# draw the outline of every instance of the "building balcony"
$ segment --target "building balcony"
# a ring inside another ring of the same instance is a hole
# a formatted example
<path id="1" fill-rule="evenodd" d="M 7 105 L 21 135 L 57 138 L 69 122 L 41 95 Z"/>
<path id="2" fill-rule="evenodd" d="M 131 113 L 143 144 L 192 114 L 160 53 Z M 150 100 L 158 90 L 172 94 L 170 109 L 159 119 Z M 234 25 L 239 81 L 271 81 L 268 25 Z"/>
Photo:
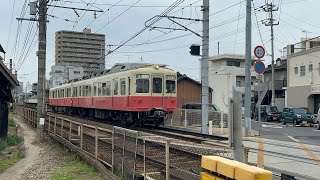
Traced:
<path id="1" fill-rule="evenodd" d="M 272 89 L 272 82 L 270 81 L 268 82 L 266 82 L 260 83 L 260 88 L 258 85 L 254 86 L 254 90 L 256 91 L 260 91 L 258 90 L 262 91 L 266 88 L 270 90 Z M 287 87 L 287 80 L 275 80 L 274 84 L 275 90 L 283 90 L 284 87 Z"/>

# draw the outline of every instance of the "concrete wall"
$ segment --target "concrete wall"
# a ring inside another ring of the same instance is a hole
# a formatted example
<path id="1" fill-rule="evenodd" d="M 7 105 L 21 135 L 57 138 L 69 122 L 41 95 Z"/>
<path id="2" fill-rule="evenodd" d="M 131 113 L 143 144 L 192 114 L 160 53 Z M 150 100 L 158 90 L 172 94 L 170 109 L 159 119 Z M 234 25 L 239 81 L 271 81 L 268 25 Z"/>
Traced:
<path id="1" fill-rule="evenodd" d="M 278 109 L 281 113 L 285 107 L 285 98 L 275 98 L 275 105 Z"/>
<path id="2" fill-rule="evenodd" d="M 296 86 L 294 87 L 288 87 L 287 92 L 287 102 L 288 107 L 308 107 L 308 98 L 311 94 L 311 86 Z M 311 110 L 310 108 L 312 107 L 309 107 L 310 111 Z"/>

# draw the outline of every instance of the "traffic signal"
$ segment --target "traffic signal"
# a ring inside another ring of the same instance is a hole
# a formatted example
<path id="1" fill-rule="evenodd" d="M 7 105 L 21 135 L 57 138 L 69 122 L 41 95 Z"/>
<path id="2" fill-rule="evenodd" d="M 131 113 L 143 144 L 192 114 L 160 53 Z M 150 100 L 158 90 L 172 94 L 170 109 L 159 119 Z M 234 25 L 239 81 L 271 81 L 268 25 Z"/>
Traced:
<path id="1" fill-rule="evenodd" d="M 200 45 L 191 45 L 190 50 L 190 54 L 194 56 L 200 56 Z"/>

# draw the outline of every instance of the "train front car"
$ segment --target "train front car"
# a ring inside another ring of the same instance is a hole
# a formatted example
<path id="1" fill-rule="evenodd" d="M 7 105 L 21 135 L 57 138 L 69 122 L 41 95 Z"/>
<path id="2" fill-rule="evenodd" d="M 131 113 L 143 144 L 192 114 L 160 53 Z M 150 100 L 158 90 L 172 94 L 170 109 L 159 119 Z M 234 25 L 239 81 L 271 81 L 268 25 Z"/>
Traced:
<path id="1" fill-rule="evenodd" d="M 132 88 L 134 89 L 134 93 L 130 95 L 129 100 L 129 104 L 131 111 L 135 111 L 139 113 L 137 119 L 139 122 L 139 124 L 150 124 L 159 125 L 164 123 L 164 119 L 166 118 L 168 114 L 172 113 L 176 108 L 177 99 L 176 98 L 177 80 L 177 76 L 175 71 L 164 66 L 158 65 L 153 65 L 149 66 L 143 67 L 132 71 L 133 75 L 134 81 Z"/>

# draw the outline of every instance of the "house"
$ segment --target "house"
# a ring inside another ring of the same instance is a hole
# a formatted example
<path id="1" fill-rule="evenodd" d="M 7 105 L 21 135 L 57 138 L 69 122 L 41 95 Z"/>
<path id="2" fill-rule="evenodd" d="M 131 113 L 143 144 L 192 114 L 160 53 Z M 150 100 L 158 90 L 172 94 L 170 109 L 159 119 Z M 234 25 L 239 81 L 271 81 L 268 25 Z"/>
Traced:
<path id="1" fill-rule="evenodd" d="M 286 96 L 287 106 L 291 106 L 298 107 L 296 106 L 304 107 L 308 107 L 311 113 L 316 113 L 320 106 L 320 36 L 310 39 L 302 38 L 301 42 L 291 45 L 287 45 L 287 66 L 288 86 L 286 92 Z"/>
<path id="2" fill-rule="evenodd" d="M 275 106 L 281 111 L 286 106 L 285 101 L 285 90 L 287 86 L 287 61 L 286 59 L 280 60 L 282 59 L 278 58 L 274 67 L 275 69 L 274 79 L 275 95 Z M 270 105 L 272 100 L 272 69 L 271 63 L 265 70 L 263 77 L 262 82 L 259 87 L 256 83 L 255 90 L 255 101 L 257 104 L 266 105 Z M 258 91 L 260 91 L 260 99 L 258 96 Z"/>
<path id="3" fill-rule="evenodd" d="M 209 85 L 213 90 L 212 98 L 213 104 L 215 104 L 224 112 L 228 112 L 228 99 L 232 97 L 232 89 L 236 88 L 238 91 L 242 92 L 243 96 L 245 91 L 245 55 L 233 54 L 222 54 L 215 56 L 209 57 Z M 257 74 L 252 67 L 251 70 L 252 102 L 254 99 L 254 85 L 257 81 L 256 78 Z M 252 56 L 252 66 L 257 59 Z"/>
<path id="4" fill-rule="evenodd" d="M 1 85 L 0 94 L 0 138 L 4 140 L 7 136 L 8 128 L 8 107 L 9 103 L 12 103 L 13 99 L 13 90 L 19 83 L 16 77 L 11 72 L 4 64 L 1 60 L 0 63 L 0 87 Z"/>
<path id="5" fill-rule="evenodd" d="M 185 75 L 183 75 L 178 72 L 177 75 L 177 107 L 178 109 L 182 107 L 183 104 L 192 102 L 195 103 L 201 103 L 202 101 L 202 84 L 199 82 L 191 78 L 184 74 Z M 212 90 L 210 87 L 209 92 L 209 103 L 212 103 Z"/>

